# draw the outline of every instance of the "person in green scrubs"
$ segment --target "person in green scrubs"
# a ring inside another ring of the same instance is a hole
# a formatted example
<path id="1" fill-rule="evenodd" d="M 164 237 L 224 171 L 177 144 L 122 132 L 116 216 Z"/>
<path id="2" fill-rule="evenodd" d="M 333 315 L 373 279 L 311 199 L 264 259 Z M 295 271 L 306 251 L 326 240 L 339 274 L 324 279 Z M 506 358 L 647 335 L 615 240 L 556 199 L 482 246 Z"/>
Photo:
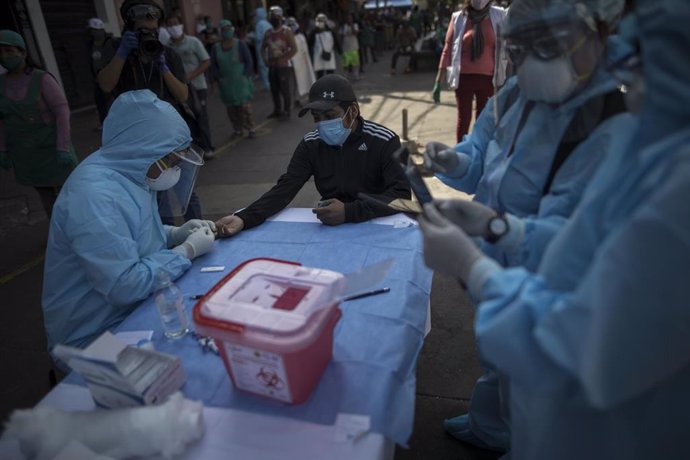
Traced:
<path id="1" fill-rule="evenodd" d="M 33 186 L 39 194 L 45 211 L 49 219 L 60 188 L 76 165 L 77 159 L 70 141 L 69 108 L 64 93 L 53 76 L 34 65 L 28 56 L 25 43 L 20 34 L 10 30 L 0 30 L 0 63 L 8 72 L 0 77 L 0 167 L 6 170 L 13 169 L 16 182 L 22 185 Z"/>
<path id="2" fill-rule="evenodd" d="M 221 41 L 215 44 L 212 49 L 211 58 L 214 80 L 217 82 L 221 99 L 227 108 L 228 115 L 233 125 L 233 138 L 241 137 L 246 129 L 250 138 L 255 138 L 255 129 L 252 112 L 251 101 L 253 97 L 253 84 L 251 78 L 253 71 L 253 62 L 248 46 L 241 40 L 234 36 L 235 30 L 230 20 L 224 19 L 219 22 L 221 30 Z"/>

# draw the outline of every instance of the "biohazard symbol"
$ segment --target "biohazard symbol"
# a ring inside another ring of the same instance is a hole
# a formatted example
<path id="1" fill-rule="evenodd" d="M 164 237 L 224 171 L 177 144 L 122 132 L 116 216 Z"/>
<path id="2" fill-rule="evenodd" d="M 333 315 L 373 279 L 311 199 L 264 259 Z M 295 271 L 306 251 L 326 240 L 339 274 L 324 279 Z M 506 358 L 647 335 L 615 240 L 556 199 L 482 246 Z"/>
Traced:
<path id="1" fill-rule="evenodd" d="M 256 376 L 259 381 L 267 387 L 277 390 L 282 390 L 285 385 L 283 381 L 276 373 L 269 369 L 262 367 L 260 371 Z"/>

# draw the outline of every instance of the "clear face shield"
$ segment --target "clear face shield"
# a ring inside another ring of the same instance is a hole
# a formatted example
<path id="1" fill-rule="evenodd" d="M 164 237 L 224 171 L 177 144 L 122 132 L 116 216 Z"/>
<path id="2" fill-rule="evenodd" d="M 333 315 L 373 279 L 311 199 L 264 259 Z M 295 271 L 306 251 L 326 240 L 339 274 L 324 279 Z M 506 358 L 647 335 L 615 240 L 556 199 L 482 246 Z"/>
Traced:
<path id="1" fill-rule="evenodd" d="M 199 171 L 204 162 L 201 149 L 191 145 L 187 149 L 173 152 L 158 160 L 154 164 L 160 171 L 160 175 L 155 179 L 149 179 L 149 184 L 152 189 L 158 191 L 159 212 L 163 220 L 183 216 L 187 210 L 191 194 L 194 188 Z M 174 184 L 167 189 L 167 180 Z"/>

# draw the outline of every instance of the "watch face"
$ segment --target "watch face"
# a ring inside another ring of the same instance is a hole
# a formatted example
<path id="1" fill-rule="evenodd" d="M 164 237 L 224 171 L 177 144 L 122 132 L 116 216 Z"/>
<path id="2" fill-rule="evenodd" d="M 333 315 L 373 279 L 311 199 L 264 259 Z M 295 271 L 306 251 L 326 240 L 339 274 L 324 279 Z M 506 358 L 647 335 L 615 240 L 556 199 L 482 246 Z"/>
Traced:
<path id="1" fill-rule="evenodd" d="M 489 226 L 491 233 L 497 236 L 501 236 L 507 232 L 507 222 L 503 218 L 495 217 L 490 220 Z"/>

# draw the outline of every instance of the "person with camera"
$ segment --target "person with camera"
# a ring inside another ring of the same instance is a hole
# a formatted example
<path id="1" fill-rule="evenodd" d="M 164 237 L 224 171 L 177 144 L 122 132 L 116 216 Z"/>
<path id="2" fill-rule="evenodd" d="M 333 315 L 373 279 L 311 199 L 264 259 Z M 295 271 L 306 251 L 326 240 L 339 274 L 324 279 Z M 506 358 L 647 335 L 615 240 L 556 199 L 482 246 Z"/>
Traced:
<path id="1" fill-rule="evenodd" d="M 174 105 L 186 102 L 188 98 L 188 87 L 186 83 L 184 67 L 180 58 L 174 50 L 161 44 L 158 38 L 159 23 L 163 18 L 163 11 L 154 0 L 125 0 L 120 9 L 121 16 L 125 23 L 125 29 L 120 40 L 113 40 L 110 47 L 103 50 L 103 60 L 109 62 L 99 73 L 97 79 L 99 85 L 105 93 L 110 93 L 114 98 L 123 92 L 141 89 L 149 89 L 161 99 Z"/>

